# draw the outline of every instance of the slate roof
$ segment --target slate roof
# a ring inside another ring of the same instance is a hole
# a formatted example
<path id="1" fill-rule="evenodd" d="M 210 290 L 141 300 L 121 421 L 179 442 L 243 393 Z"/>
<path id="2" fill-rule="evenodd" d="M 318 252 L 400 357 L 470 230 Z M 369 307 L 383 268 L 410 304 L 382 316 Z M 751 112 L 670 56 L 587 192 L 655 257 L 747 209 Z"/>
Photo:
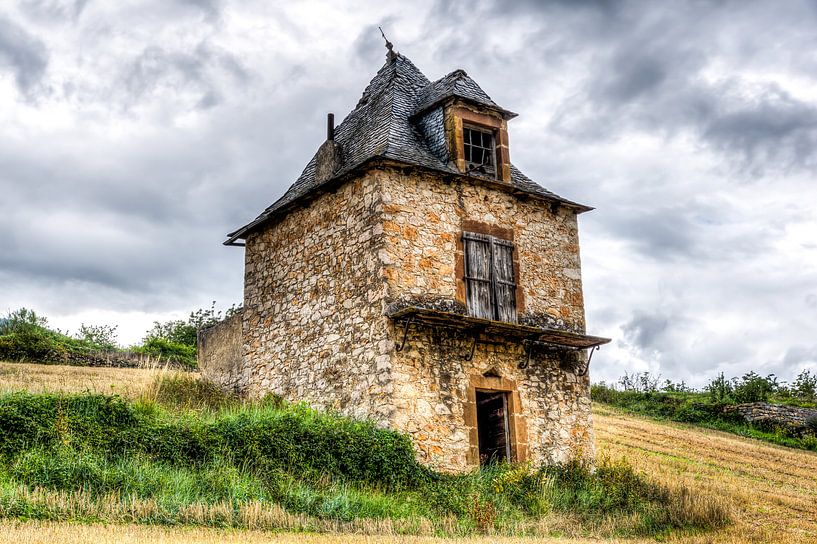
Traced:
<path id="1" fill-rule="evenodd" d="M 458 97 L 480 105 L 495 109 L 503 113 L 507 120 L 518 115 L 502 108 L 493 101 L 465 71 L 459 69 L 426 86 L 418 95 L 414 115 L 418 114 L 452 97 Z"/>
<path id="2" fill-rule="evenodd" d="M 450 97 L 456 97 L 498 110 L 509 118 L 516 115 L 499 107 L 465 72 L 458 70 L 432 83 L 414 65 L 409 59 L 399 53 L 391 56 L 370 82 L 356 106 L 335 130 L 335 140 L 341 147 L 343 167 L 330 179 L 322 182 L 315 180 L 316 156 L 312 158 L 299 177 L 283 196 L 271 205 L 253 221 L 228 235 L 227 246 L 245 237 L 258 226 L 278 215 L 286 213 L 290 205 L 313 192 L 322 186 L 352 171 L 373 159 L 386 159 L 460 176 L 464 175 L 452 164 L 434 154 L 415 121 L 416 116 Z M 535 183 L 511 165 L 511 184 L 516 191 L 564 203 L 583 211 L 591 208 L 564 199 Z"/>

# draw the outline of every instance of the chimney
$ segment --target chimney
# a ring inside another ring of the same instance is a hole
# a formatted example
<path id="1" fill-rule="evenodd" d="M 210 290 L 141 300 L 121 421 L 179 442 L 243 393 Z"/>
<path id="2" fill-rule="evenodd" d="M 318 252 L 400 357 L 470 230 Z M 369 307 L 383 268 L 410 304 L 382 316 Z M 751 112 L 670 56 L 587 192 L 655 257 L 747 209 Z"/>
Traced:
<path id="1" fill-rule="evenodd" d="M 334 113 L 328 113 L 327 118 L 327 139 L 321 146 L 316 155 L 315 178 L 317 182 L 322 182 L 329 179 L 340 169 L 342 162 L 341 146 L 335 140 Z"/>
<path id="2" fill-rule="evenodd" d="M 334 141 L 334 113 L 328 113 L 327 118 L 327 141 Z"/>

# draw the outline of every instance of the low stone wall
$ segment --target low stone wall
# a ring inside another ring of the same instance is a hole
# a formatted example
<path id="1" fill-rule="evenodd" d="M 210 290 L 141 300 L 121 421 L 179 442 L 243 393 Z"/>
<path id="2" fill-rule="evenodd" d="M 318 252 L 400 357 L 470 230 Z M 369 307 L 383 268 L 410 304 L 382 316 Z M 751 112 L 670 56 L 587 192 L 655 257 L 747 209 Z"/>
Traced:
<path id="1" fill-rule="evenodd" d="M 749 422 L 772 422 L 785 424 L 800 427 L 805 426 L 807 418 L 813 416 L 817 416 L 817 409 L 812 409 L 780 405 L 761 402 L 756 402 L 724 407 L 724 412 L 730 414 L 734 414 Z"/>
<path id="2" fill-rule="evenodd" d="M 217 384 L 224 390 L 237 392 L 239 388 L 239 378 L 243 367 L 242 322 L 242 312 L 236 312 L 235 314 L 210 327 L 198 331 L 198 367 L 203 377 Z"/>

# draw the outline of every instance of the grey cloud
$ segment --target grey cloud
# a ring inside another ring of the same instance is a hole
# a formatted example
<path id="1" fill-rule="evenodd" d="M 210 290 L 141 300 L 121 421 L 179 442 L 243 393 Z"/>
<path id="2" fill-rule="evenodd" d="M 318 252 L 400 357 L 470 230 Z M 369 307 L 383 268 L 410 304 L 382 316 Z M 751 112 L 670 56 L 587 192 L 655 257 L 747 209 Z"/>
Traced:
<path id="1" fill-rule="evenodd" d="M 123 83 L 133 100 L 137 102 L 150 93 L 165 87 L 171 89 L 174 93 L 193 92 L 199 96 L 194 105 L 201 109 L 207 109 L 215 106 L 222 102 L 221 80 L 215 72 L 222 71 L 239 83 L 246 83 L 250 78 L 249 72 L 234 55 L 214 47 L 205 42 L 201 42 L 191 51 L 170 51 L 155 45 L 147 47 L 134 59 L 128 65 L 123 76 Z"/>
<path id="2" fill-rule="evenodd" d="M 614 228 L 619 235 L 631 242 L 640 253 L 659 260 L 690 257 L 696 250 L 698 228 L 681 208 L 665 208 L 656 209 L 642 209 L 628 210 L 616 221 L 611 221 L 610 226 Z"/>
<path id="3" fill-rule="evenodd" d="M 792 373 L 801 368 L 809 366 L 817 367 L 817 345 L 805 346 L 807 345 L 798 345 L 792 347 L 787 350 L 782 360 L 782 365 Z"/>
<path id="4" fill-rule="evenodd" d="M 21 4 L 21 8 L 30 18 L 41 19 L 57 22 L 76 21 L 91 0 L 24 0 Z"/>
<path id="5" fill-rule="evenodd" d="M 659 350 L 665 350 L 671 347 L 663 341 L 671 321 L 678 322 L 666 315 L 658 314 L 637 313 L 626 323 L 621 328 L 625 339 L 634 344 L 640 349 Z"/>
<path id="6" fill-rule="evenodd" d="M 204 13 L 208 20 L 213 21 L 218 19 L 221 15 L 222 2 L 219 0 L 176 0 L 179 4 L 193 7 L 199 9 L 203 13 Z"/>
<path id="7" fill-rule="evenodd" d="M 13 72 L 17 86 L 23 95 L 30 96 L 42 79 L 48 64 L 48 52 L 44 43 L 16 23 L 7 18 L 0 15 L 0 68 L 5 67 Z"/>
<path id="8" fill-rule="evenodd" d="M 739 103 L 735 106 L 724 104 L 725 111 L 711 118 L 704 126 L 702 136 L 718 149 L 737 154 L 757 173 L 762 174 L 764 166 L 777 162 L 784 168 L 799 166 L 811 169 L 817 166 L 817 105 L 797 100 L 776 85 L 768 85 L 757 98 L 747 103 Z"/>

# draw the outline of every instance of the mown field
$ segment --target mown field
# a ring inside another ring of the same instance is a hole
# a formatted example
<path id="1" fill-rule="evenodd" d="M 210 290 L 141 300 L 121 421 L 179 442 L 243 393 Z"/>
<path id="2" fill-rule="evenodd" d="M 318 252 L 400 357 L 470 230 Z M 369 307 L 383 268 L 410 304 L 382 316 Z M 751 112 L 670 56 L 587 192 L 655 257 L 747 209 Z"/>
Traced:
<path id="1" fill-rule="evenodd" d="M 594 410 L 598 456 L 616 459 L 624 457 L 638 470 L 650 478 L 670 485 L 690 488 L 707 500 L 720 502 L 730 510 L 734 522 L 723 530 L 696 535 L 658 535 L 663 541 L 691 543 L 800 543 L 817 542 L 817 454 L 780 447 L 724 433 L 678 424 L 651 421 L 597 405 Z M 473 543 L 550 542 L 652 542 L 656 539 L 622 539 L 588 540 L 574 537 L 561 526 L 556 532 L 561 538 L 542 539 L 479 537 L 437 539 L 394 535 L 391 524 L 369 521 L 356 528 L 362 532 L 386 534 L 317 534 L 108 524 L 104 525 L 44 522 L 7 521 L 0 521 L 0 542 L 47 542 L 51 544 L 82 542 L 234 542 L 379 543 L 468 542 Z M 0 391 L 19 390 L 117 393 L 134 398 L 141 395 L 161 370 L 95 369 L 0 363 Z"/>

